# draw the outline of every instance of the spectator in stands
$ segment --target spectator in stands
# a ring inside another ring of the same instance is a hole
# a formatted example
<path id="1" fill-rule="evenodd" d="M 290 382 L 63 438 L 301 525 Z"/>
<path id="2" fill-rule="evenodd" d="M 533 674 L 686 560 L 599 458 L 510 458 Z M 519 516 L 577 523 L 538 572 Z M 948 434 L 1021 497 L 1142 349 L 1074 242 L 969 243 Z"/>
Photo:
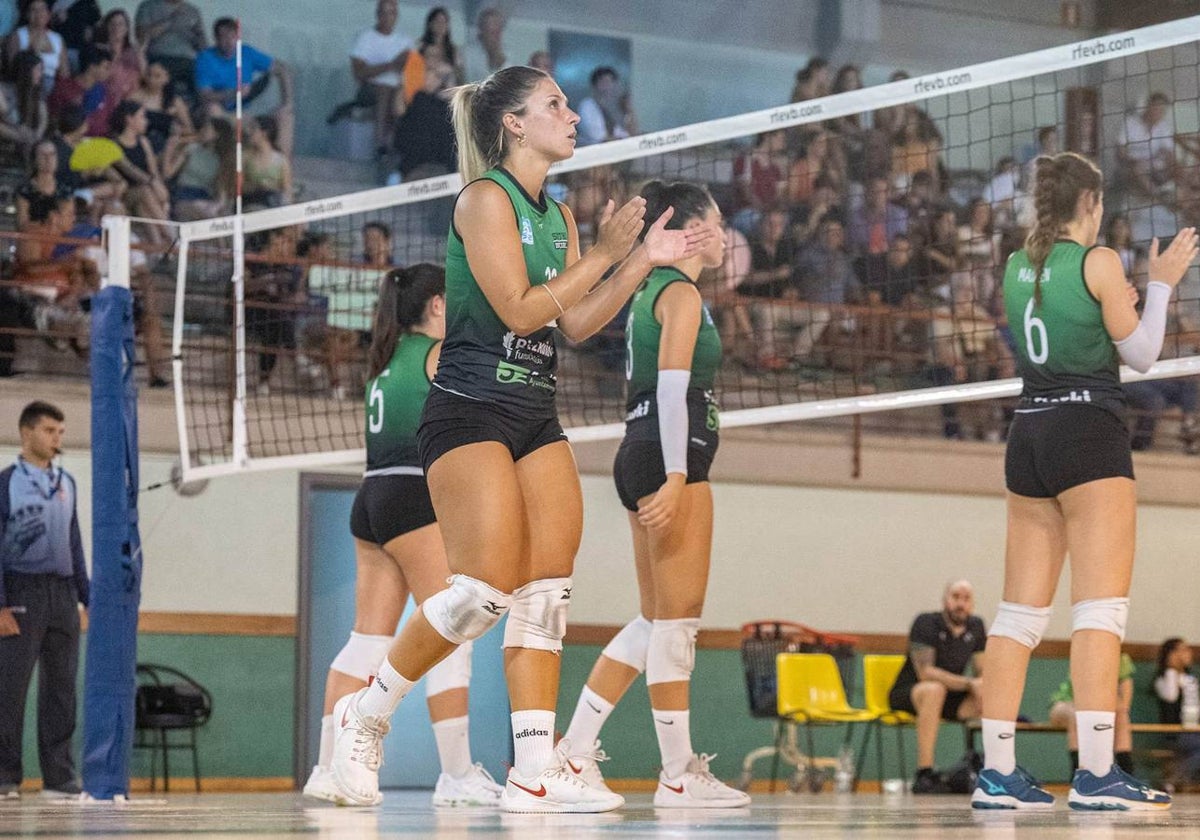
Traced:
<path id="1" fill-rule="evenodd" d="M 412 102 L 421 91 L 431 95 L 441 95 L 443 101 L 449 102 L 453 88 L 457 85 L 455 68 L 450 62 L 446 60 L 439 44 L 432 44 L 419 47 L 421 57 L 424 61 L 424 75 L 418 90 L 413 92 L 407 107 L 412 108 Z"/>
<path id="2" fill-rule="evenodd" d="M 124 101 L 117 106 L 110 121 L 113 140 L 124 150 L 124 158 L 115 164 L 115 168 L 129 186 L 123 199 L 131 214 L 151 219 L 166 220 L 170 218 L 170 197 L 155 153 L 146 135 L 148 124 L 145 107 L 136 102 Z M 161 225 L 149 225 L 144 228 L 146 240 L 155 245 L 162 244 L 167 237 Z"/>
<path id="3" fill-rule="evenodd" d="M 18 229 L 27 229 L 31 221 L 30 214 L 31 205 L 39 200 L 53 200 L 70 196 L 73 191 L 58 182 L 56 174 L 58 166 L 58 153 L 54 141 L 48 138 L 37 143 L 35 147 L 28 179 L 16 191 L 16 212 Z"/>
<path id="4" fill-rule="evenodd" d="M 118 102 L 108 98 L 107 81 L 110 77 L 112 68 L 111 55 L 105 46 L 87 45 L 80 53 L 79 63 L 80 71 L 76 76 L 60 76 L 46 104 L 51 118 L 58 119 L 67 107 L 81 108 L 87 120 L 88 134 L 94 136 L 103 136 L 109 132 L 112 113 Z"/>
<path id="5" fill-rule="evenodd" d="M 56 177 L 59 183 L 73 191 L 86 191 L 86 195 L 93 200 L 123 197 L 126 186 L 124 179 L 110 166 L 89 172 L 72 168 L 71 161 L 75 150 L 86 137 L 87 125 L 83 110 L 76 106 L 69 106 L 56 118 L 57 131 L 50 136 L 56 147 L 58 162 Z"/>
<path id="6" fill-rule="evenodd" d="M 818 177 L 823 177 L 830 182 L 837 193 L 842 193 L 846 183 L 846 172 L 845 159 L 841 152 L 841 145 L 826 132 L 819 130 L 809 135 L 807 143 L 800 155 L 792 163 L 789 170 L 787 196 L 789 203 L 794 205 L 809 201 L 812 197 Z"/>
<path id="7" fill-rule="evenodd" d="M 178 134 L 183 142 L 189 142 L 193 139 L 194 129 L 192 118 L 186 103 L 182 97 L 176 94 L 167 67 L 158 61 L 149 64 L 138 88 L 133 91 L 128 98 L 145 106 L 148 122 L 147 136 L 156 154 L 162 154 L 171 135 Z"/>
<path id="8" fill-rule="evenodd" d="M 928 171 L 933 181 L 932 188 L 934 195 L 940 195 L 943 191 L 941 161 L 942 143 L 940 135 L 931 124 L 927 125 L 922 119 L 923 112 L 916 108 L 906 110 L 900 128 L 895 138 L 892 159 L 892 173 L 893 183 L 897 190 L 902 193 L 908 190 L 913 176 L 920 171 Z"/>
<path id="9" fill-rule="evenodd" d="M 356 38 L 350 54 L 352 73 L 361 86 L 357 104 L 373 105 L 375 118 L 375 146 L 380 157 L 389 152 L 395 121 L 404 108 L 403 92 L 408 80 L 403 79 L 406 64 L 414 45 L 411 39 L 397 28 L 399 12 L 397 0 L 378 0 L 376 7 L 376 21 L 373 27 L 362 30 Z"/>
<path id="10" fill-rule="evenodd" d="M 506 24 L 505 15 L 498 7 L 488 6 L 478 12 L 475 32 L 464 49 L 464 56 L 466 81 L 481 81 L 495 71 L 511 65 L 503 47 L 503 35 Z"/>
<path id="11" fill-rule="evenodd" d="M 848 304 L 858 301 L 860 297 L 860 284 L 851 259 L 845 248 L 846 238 L 844 226 L 839 218 L 830 214 L 821 223 L 817 239 L 802 250 L 796 262 L 795 284 L 798 299 L 808 304 L 800 314 L 793 346 L 795 364 L 805 364 L 811 356 L 814 346 L 831 323 L 838 329 L 848 326 L 838 313 Z"/>
<path id="12" fill-rule="evenodd" d="M 839 192 L 833 180 L 823 173 L 814 181 L 813 192 L 809 200 L 793 207 L 791 211 L 792 237 L 797 244 L 802 244 L 815 237 L 823 220 L 830 214 L 842 219 L 842 210 L 839 199 Z"/>
<path id="13" fill-rule="evenodd" d="M 15 83 L 0 85 L 0 136 L 15 144 L 21 152 L 21 157 L 27 159 L 35 143 L 45 135 L 48 122 L 48 111 L 41 94 L 43 69 L 40 58 L 33 51 L 21 51 L 14 60 Z"/>
<path id="14" fill-rule="evenodd" d="M 17 26 L 19 16 L 17 0 L 0 0 L 0 37 L 7 38 Z"/>
<path id="15" fill-rule="evenodd" d="M 174 81 L 180 86 L 180 92 L 190 96 L 194 91 L 195 62 L 198 54 L 207 47 L 207 40 L 200 11 L 193 4 L 184 0 L 142 0 L 137 9 L 135 17 L 136 40 L 145 45 L 146 63 L 158 63 L 165 67 Z"/>
<path id="16" fill-rule="evenodd" d="M 933 363 L 928 375 L 934 385 L 941 386 L 1007 378 L 1015 375 L 1012 355 L 1000 332 L 997 322 L 985 307 L 978 302 L 975 282 L 969 271 L 960 271 L 953 274 L 950 281 L 951 305 L 935 307 L 929 329 Z M 977 401 L 963 404 L 949 403 L 942 406 L 943 434 L 948 440 L 970 438 L 1000 443 L 1004 433 L 1004 412 L 998 404 L 991 401 Z"/>
<path id="17" fill-rule="evenodd" d="M 856 254 L 881 256 L 886 254 L 889 242 L 898 234 L 907 233 L 908 219 L 906 211 L 901 207 L 891 202 L 891 192 L 888 180 L 882 177 L 873 179 L 868 183 L 863 205 L 853 212 L 849 225 L 848 238 L 851 248 Z"/>
<path id="18" fill-rule="evenodd" d="M 923 252 L 922 256 L 927 266 L 926 270 L 928 289 L 932 296 L 947 301 L 951 300 L 949 282 L 951 274 L 959 269 L 963 261 L 956 214 L 952 208 L 944 207 L 935 215 L 932 223 L 930 240 Z"/>
<path id="19" fill-rule="evenodd" d="M 1126 277 L 1133 278 L 1140 260 L 1145 257 L 1145 252 L 1134 245 L 1131 226 L 1127 215 L 1118 213 L 1110 217 L 1104 232 L 1104 244 L 1116 252 L 1120 258 Z"/>
<path id="20" fill-rule="evenodd" d="M 791 102 L 800 102 L 829 95 L 831 85 L 831 80 L 828 61 L 819 56 L 814 56 L 808 62 L 806 66 L 797 71 L 791 98 Z"/>
<path id="21" fill-rule="evenodd" d="M 446 8 L 438 6 L 431 9 L 427 15 L 425 23 L 425 30 L 418 42 L 423 54 L 426 47 L 433 46 L 440 48 L 442 59 L 454 69 L 454 84 L 462 84 L 465 78 L 465 70 L 461 53 L 451 39 L 451 23 L 449 13 Z"/>
<path id="22" fill-rule="evenodd" d="M 22 18 L 24 24 L 11 33 L 6 43 L 6 58 L 11 63 L 18 52 L 30 49 L 40 57 L 43 67 L 42 96 L 49 96 L 58 77 L 69 75 L 69 67 L 63 37 L 48 28 L 51 18 L 48 0 L 32 0 L 25 6 Z"/>
<path id="23" fill-rule="evenodd" d="M 293 187 L 291 166 L 287 158 L 277 146 L 278 136 L 276 122 L 266 115 L 247 119 L 247 134 L 243 160 L 244 180 L 244 202 L 248 205 L 257 205 L 261 207 L 279 207 L 292 201 Z"/>
<path id="24" fill-rule="evenodd" d="M 748 236 L 752 236 L 764 210 L 785 203 L 787 194 L 788 176 L 786 152 L 787 134 L 781 130 L 759 134 L 756 138 L 753 150 L 748 154 L 739 155 L 734 161 L 733 170 L 738 206 L 731 219 L 733 226 Z"/>
<path id="25" fill-rule="evenodd" d="M 1118 766 L 1128 774 L 1134 773 L 1130 710 L 1133 696 L 1136 667 L 1129 654 L 1122 652 L 1119 665 L 1117 701 L 1114 738 L 1115 760 Z M 1068 677 L 1052 695 L 1049 716 L 1049 723 L 1067 728 L 1068 749 L 1072 778 L 1079 765 L 1078 744 L 1072 683 Z"/>
<path id="26" fill-rule="evenodd" d="M 913 173 L 908 190 L 904 195 L 900 205 L 905 209 L 908 219 L 908 231 L 916 248 L 924 248 L 931 240 L 933 223 L 938 208 L 934 205 L 933 180 L 927 171 Z"/>
<path id="27" fill-rule="evenodd" d="M 1200 682 L 1191 672 L 1193 661 L 1193 652 L 1191 647 L 1183 638 L 1173 637 L 1164 641 L 1160 647 L 1157 668 L 1153 686 L 1158 703 L 1160 724 L 1182 724 L 1184 710 L 1200 706 Z M 1200 773 L 1200 732 L 1185 732 L 1175 737 L 1174 744 L 1178 757 L 1174 770 L 1174 782 L 1189 782 L 1195 780 Z"/>
<path id="28" fill-rule="evenodd" d="M 864 291 L 876 294 L 881 302 L 891 306 L 897 306 L 911 299 L 921 288 L 921 280 L 913 260 L 913 243 L 907 234 L 901 233 L 894 236 L 885 255 L 879 256 L 867 255 L 859 258 L 857 266 Z"/>
<path id="29" fill-rule="evenodd" d="M 363 243 L 363 259 L 368 267 L 384 270 L 389 270 L 394 266 L 392 233 L 390 227 L 383 222 L 372 221 L 364 224 L 361 232 Z"/>
<path id="30" fill-rule="evenodd" d="M 960 258 L 970 272 L 974 284 L 975 302 L 990 312 L 999 312 L 999 285 L 996 281 L 997 272 L 1002 264 L 1000 256 L 1000 234 L 993 227 L 991 206 L 984 198 L 976 198 L 968 205 L 966 223 L 958 228 Z"/>
<path id="31" fill-rule="evenodd" d="M 51 6 L 51 28 L 63 37 L 70 65 L 76 67 L 79 53 L 85 46 L 94 40 L 97 33 L 97 24 L 101 19 L 101 11 L 97 0 L 54 0 Z"/>
<path id="32" fill-rule="evenodd" d="M 550 76 L 554 78 L 555 68 L 554 60 L 549 51 L 545 50 L 538 50 L 530 54 L 528 61 L 528 66 L 538 69 Z"/>
<path id="33" fill-rule="evenodd" d="M 41 331 L 70 335 L 66 340 L 79 355 L 87 354 L 88 323 L 80 302 L 99 288 L 99 272 L 94 262 L 76 254 L 55 258 L 54 252 L 57 241 L 75 225 L 75 202 L 71 196 L 37 196 L 30 203 L 28 224 L 18 230 L 27 236 L 18 240 L 15 247 L 16 265 L 14 280 L 21 291 L 39 300 L 34 313 L 36 327 Z"/>
<path id="34" fill-rule="evenodd" d="M 250 373 L 251 381 L 260 397 L 270 394 L 269 378 L 276 368 L 280 356 L 296 349 L 296 321 L 298 308 L 307 302 L 307 296 L 302 284 L 303 272 L 296 258 L 300 231 L 293 225 L 252 235 L 246 246 L 253 256 L 247 260 L 245 291 L 245 326 L 253 344 L 257 345 L 258 365 L 257 375 Z"/>
<path id="35" fill-rule="evenodd" d="M 847 162 L 847 167 L 851 180 L 862 183 L 864 179 L 865 147 L 864 130 L 858 112 L 841 116 L 826 122 L 826 127 L 835 134 Z M 862 89 L 861 71 L 857 65 L 847 64 L 838 69 L 831 92 L 835 95 Z"/>
<path id="36" fill-rule="evenodd" d="M 806 313 L 798 311 L 793 302 L 796 296 L 794 278 L 797 249 L 790 228 L 788 212 L 782 207 L 770 207 L 763 213 L 756 230 L 747 238 L 748 266 L 743 266 L 732 279 L 733 286 L 739 295 L 752 301 L 748 312 L 757 338 L 754 365 L 761 370 L 774 371 L 786 369 L 792 362 L 792 331 L 800 325 Z"/>
<path id="37" fill-rule="evenodd" d="M 628 93 L 623 88 L 616 70 L 609 66 L 601 66 L 594 69 L 590 77 L 591 94 L 578 105 L 579 121 L 577 127 L 577 146 L 584 146 L 628 137 L 637 132 L 636 118 L 629 106 Z"/>
<path id="38" fill-rule="evenodd" d="M 228 17 L 216 20 L 213 29 L 215 45 L 198 53 L 195 64 L 195 79 L 198 96 L 208 105 L 213 116 L 229 118 L 235 109 L 237 86 L 236 48 L 238 32 L 237 21 Z M 278 130 L 278 148 L 286 157 L 291 158 L 294 137 L 293 88 L 291 71 L 287 65 L 243 42 L 242 49 L 243 106 L 249 105 L 264 91 L 271 77 L 276 78 L 279 88 L 279 103 L 269 114 L 276 120 Z"/>
<path id="39" fill-rule="evenodd" d="M 226 121 L 212 119 L 201 113 L 199 126 L 191 142 L 176 144 L 174 153 L 164 161 L 165 174 L 171 186 L 171 204 L 176 220 L 189 221 L 220 216 L 226 209 L 235 192 L 235 141 L 232 128 Z"/>
<path id="40" fill-rule="evenodd" d="M 96 30 L 95 42 L 107 48 L 112 57 L 112 70 L 106 84 L 108 98 L 114 102 L 120 102 L 128 98 L 137 88 L 145 72 L 146 64 L 144 46 L 133 42 L 129 17 L 123 9 L 118 8 L 107 13 Z"/>
<path id="41" fill-rule="evenodd" d="M 1150 93 L 1145 109 L 1139 114 L 1130 114 L 1125 119 L 1117 151 L 1128 194 L 1130 220 L 1136 241 L 1147 241 L 1154 235 L 1177 229 L 1174 212 L 1176 167 L 1175 146 L 1175 130 L 1169 97 L 1161 92 Z"/>
<path id="42" fill-rule="evenodd" d="M 394 146 L 399 155 L 399 170 L 402 180 L 406 181 L 446 174 L 457 170 L 456 148 L 449 103 L 450 89 L 448 83 L 453 81 L 453 69 L 449 64 L 438 61 L 441 46 L 430 45 L 423 48 L 425 59 L 425 83 L 415 96 L 396 126 Z"/>
<path id="43" fill-rule="evenodd" d="M 962 580 L 949 584 L 945 589 L 941 611 L 919 614 L 913 623 L 909 635 L 909 647 L 907 659 L 890 692 L 890 705 L 894 709 L 907 711 L 917 716 L 917 771 L 912 788 L 914 793 L 939 793 L 949 791 L 946 782 L 933 768 L 936 742 L 941 720 L 960 721 L 979 716 L 981 709 L 982 654 L 986 644 L 986 632 L 983 620 L 974 615 L 974 589 L 968 581 Z"/>
<path id="44" fill-rule="evenodd" d="M 998 231 L 1008 230 L 1016 225 L 1016 202 L 1020 189 L 1020 180 L 1021 170 L 1012 156 L 1003 156 L 997 163 L 992 177 L 982 192 L 982 199 L 991 206 L 994 216 L 995 226 Z"/>
<path id="45" fill-rule="evenodd" d="M 621 175 L 620 169 L 612 164 L 577 170 L 567 176 L 568 192 L 567 202 L 575 215 L 581 244 L 585 248 L 594 242 L 600 219 L 607 203 L 611 198 L 619 207 L 629 196 L 630 188 Z"/>

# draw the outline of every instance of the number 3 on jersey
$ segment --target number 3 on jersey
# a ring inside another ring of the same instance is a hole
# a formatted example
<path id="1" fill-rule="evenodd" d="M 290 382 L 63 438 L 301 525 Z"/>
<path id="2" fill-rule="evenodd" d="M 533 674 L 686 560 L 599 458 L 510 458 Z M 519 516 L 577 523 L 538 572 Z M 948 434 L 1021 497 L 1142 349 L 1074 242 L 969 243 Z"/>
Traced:
<path id="1" fill-rule="evenodd" d="M 1024 317 L 1024 332 L 1026 344 L 1027 357 L 1031 363 L 1040 365 L 1046 362 L 1049 355 L 1048 336 L 1045 323 L 1033 314 L 1035 302 L 1031 298 L 1025 308 Z M 1035 333 L 1037 337 L 1035 343 Z"/>
<path id="2" fill-rule="evenodd" d="M 377 379 L 372 381 L 368 402 L 368 429 L 371 434 L 377 434 L 382 431 L 384 422 L 384 395 Z"/>

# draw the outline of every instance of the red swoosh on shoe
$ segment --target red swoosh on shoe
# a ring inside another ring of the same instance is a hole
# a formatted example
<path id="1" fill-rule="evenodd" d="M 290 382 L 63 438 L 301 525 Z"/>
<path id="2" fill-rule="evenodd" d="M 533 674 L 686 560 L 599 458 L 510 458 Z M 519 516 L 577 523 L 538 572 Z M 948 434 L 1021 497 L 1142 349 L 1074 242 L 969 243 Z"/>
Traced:
<path id="1" fill-rule="evenodd" d="M 684 787 L 681 783 L 677 788 L 664 782 L 660 782 L 665 788 L 680 795 L 684 794 Z"/>
<path id="2" fill-rule="evenodd" d="M 536 797 L 544 797 L 548 794 L 544 784 L 540 785 L 540 789 L 535 791 L 520 784 L 514 781 L 510 778 L 508 782 L 518 788 Z"/>
<path id="3" fill-rule="evenodd" d="M 568 758 L 566 762 L 569 767 L 573 773 L 578 774 L 582 773 L 582 768 L 575 766 Z"/>

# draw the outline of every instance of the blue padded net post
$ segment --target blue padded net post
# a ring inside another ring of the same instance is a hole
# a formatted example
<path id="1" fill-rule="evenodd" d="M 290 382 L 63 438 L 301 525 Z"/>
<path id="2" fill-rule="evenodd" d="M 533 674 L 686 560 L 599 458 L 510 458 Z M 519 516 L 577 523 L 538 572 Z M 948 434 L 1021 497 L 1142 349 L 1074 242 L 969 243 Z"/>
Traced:
<path id="1" fill-rule="evenodd" d="M 142 557 L 137 515 L 138 471 L 137 391 L 134 376 L 135 355 L 133 302 L 126 271 L 124 284 L 109 284 L 92 298 L 91 355 L 91 433 L 93 466 L 92 511 L 93 521 L 92 578 L 84 689 L 83 788 L 93 798 L 109 800 L 128 793 L 135 715 L 137 625 L 142 573 Z M 110 237 L 110 252 L 121 250 L 118 237 Z"/>

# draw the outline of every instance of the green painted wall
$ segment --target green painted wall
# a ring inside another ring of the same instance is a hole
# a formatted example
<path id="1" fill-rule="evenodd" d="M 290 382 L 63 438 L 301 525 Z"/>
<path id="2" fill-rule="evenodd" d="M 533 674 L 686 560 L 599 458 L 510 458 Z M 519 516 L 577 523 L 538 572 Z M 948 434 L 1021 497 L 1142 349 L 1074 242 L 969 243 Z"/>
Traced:
<path id="1" fill-rule="evenodd" d="M 202 775 L 221 777 L 269 777 L 292 776 L 295 694 L 295 643 L 293 638 L 190 635 L 142 635 L 139 639 L 139 661 L 172 666 L 194 678 L 213 694 L 214 713 L 209 723 L 198 732 L 198 751 Z M 27 705 L 24 750 L 24 770 L 26 778 L 40 778 L 36 744 L 36 683 L 30 692 Z M 185 779 L 192 773 L 189 752 L 171 751 L 171 777 Z M 150 752 L 135 749 L 131 767 L 132 777 L 149 776 Z M 80 702 L 76 739 L 77 752 L 83 739 L 82 680 L 84 669 L 81 655 L 79 696 Z M 81 641 L 81 654 L 86 650 L 86 636 Z M 175 733 L 174 740 L 186 737 L 184 733 Z"/>
<path id="2" fill-rule="evenodd" d="M 198 735 L 202 774 L 223 777 L 279 777 L 292 773 L 295 666 L 294 639 L 270 637 L 143 635 L 139 642 L 139 661 L 173 665 L 207 686 L 214 696 L 214 716 Z M 696 750 L 719 755 L 712 767 L 721 778 L 738 778 L 743 759 L 750 750 L 773 742 L 774 722 L 749 716 L 739 651 L 700 650 L 691 694 L 693 738 Z M 603 747 L 612 759 L 602 767 L 609 778 L 654 778 L 659 760 L 644 681 L 639 678 L 602 732 Z M 1033 774 L 1050 781 L 1064 781 L 1068 770 L 1063 735 L 1036 735 L 1018 739 L 1018 758 Z M 563 656 L 559 730 L 565 729 L 581 688 L 601 648 L 594 646 L 569 646 Z M 1021 712 L 1033 720 L 1046 719 L 1049 696 L 1067 672 L 1065 660 L 1039 659 L 1032 664 Z M 1156 721 L 1156 706 L 1149 688 L 1153 663 L 1139 663 L 1133 713 L 1134 721 Z M 937 764 L 943 767 L 953 763 L 964 751 L 960 728 L 944 725 L 938 743 Z M 39 778 L 34 723 L 36 689 L 30 692 L 26 721 L 25 770 L 27 778 Z M 839 727 L 816 730 L 817 754 L 836 755 L 843 730 Z M 894 731 L 884 731 L 884 777 L 900 775 Z M 149 775 L 149 753 L 136 751 L 131 769 L 134 777 Z M 183 752 L 172 755 L 174 777 L 186 778 L 191 764 Z M 911 765 L 916 756 L 912 730 L 905 730 L 906 754 Z M 766 778 L 771 770 L 769 760 L 761 760 L 753 768 L 755 777 Z M 863 778 L 877 779 L 873 744 Z M 1154 745 L 1153 736 L 1137 736 L 1136 749 Z M 861 683 L 852 702 L 861 706 Z M 862 731 L 855 735 L 856 749 L 861 742 Z M 78 739 L 82 733 L 82 711 Z"/>

